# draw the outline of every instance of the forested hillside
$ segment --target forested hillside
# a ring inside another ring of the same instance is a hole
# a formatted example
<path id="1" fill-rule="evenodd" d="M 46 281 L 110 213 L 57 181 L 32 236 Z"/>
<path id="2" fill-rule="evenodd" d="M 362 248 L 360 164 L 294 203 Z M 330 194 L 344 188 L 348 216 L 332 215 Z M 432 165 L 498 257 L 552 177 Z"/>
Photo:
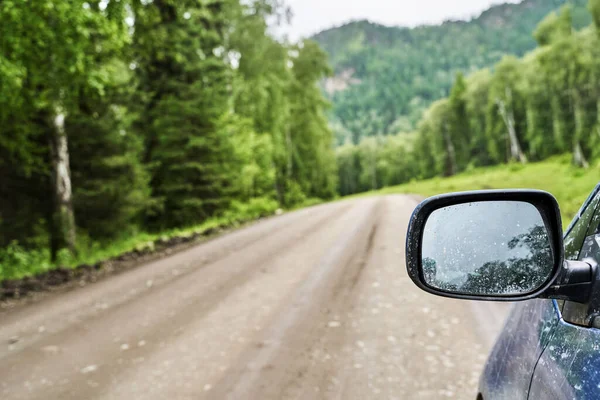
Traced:
<path id="1" fill-rule="evenodd" d="M 549 13 L 567 2 L 572 5 L 573 26 L 578 29 L 588 25 L 591 19 L 586 9 L 587 0 L 525 0 L 518 4 L 505 4 L 492 7 L 477 18 L 467 22 L 459 21 L 450 21 L 438 26 L 423 26 L 414 28 L 388 27 L 364 21 L 353 22 L 318 34 L 313 38 L 329 53 L 336 76 L 325 83 L 334 106 L 332 120 L 339 145 L 349 140 L 356 144 L 363 137 L 410 132 L 415 128 L 424 111 L 432 102 L 448 95 L 456 73 L 460 71 L 467 74 L 482 68 L 492 66 L 506 54 L 521 56 L 535 47 L 536 43 L 531 34 L 539 22 Z"/>
<path id="2" fill-rule="evenodd" d="M 409 135 L 365 139 L 358 145 L 345 145 L 337 150 L 341 194 L 348 194 L 434 176 L 450 176 L 476 167 L 513 162 L 524 163 L 545 159 L 556 154 L 571 153 L 573 164 L 585 168 L 596 165 L 600 157 L 600 0 L 589 0 L 589 11 L 594 23 L 580 30 L 574 30 L 574 7 L 566 6 L 546 16 L 532 33 L 539 46 L 522 57 L 506 56 L 491 69 L 457 74 L 449 96 L 437 101 L 426 111 L 415 132 Z"/>
<path id="3" fill-rule="evenodd" d="M 143 233 L 198 225 L 212 218 L 252 207 L 259 214 L 303 203 L 308 198 L 332 198 L 336 193 L 336 176 L 331 134 L 325 115 L 327 104 L 317 83 L 330 73 L 325 53 L 311 40 L 292 45 L 280 42 L 267 34 L 267 20 L 284 12 L 277 1 L 198 0 L 120 0 L 29 1 L 7 0 L 0 2 L 0 226 L 0 279 L 25 274 L 18 269 L 33 262 L 71 262 L 111 242 Z"/>

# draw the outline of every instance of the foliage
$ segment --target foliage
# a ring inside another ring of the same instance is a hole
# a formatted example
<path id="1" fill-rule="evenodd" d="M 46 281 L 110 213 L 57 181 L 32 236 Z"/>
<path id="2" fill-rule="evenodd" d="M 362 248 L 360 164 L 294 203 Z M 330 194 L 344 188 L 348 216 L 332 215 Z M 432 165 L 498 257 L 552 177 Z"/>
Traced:
<path id="1" fill-rule="evenodd" d="M 0 250 L 0 279 L 13 279 L 22 277 L 24 270 L 29 274 L 42 272 L 49 269 L 51 265 L 49 261 L 50 258 L 48 250 L 26 250 L 15 241 Z"/>
<path id="2" fill-rule="evenodd" d="M 590 0 L 589 7 L 591 13 L 596 27 L 598 28 L 596 29 L 600 29 L 600 1 L 598 0 Z"/>
<path id="3" fill-rule="evenodd" d="M 478 69 L 492 66 L 506 54 L 521 56 L 535 47 L 535 41 L 532 34 L 537 24 L 549 13 L 567 3 L 573 6 L 570 16 L 562 12 L 559 19 L 562 23 L 572 15 L 574 27 L 578 29 L 588 25 L 592 19 L 586 11 L 587 0 L 527 0 L 514 4 L 496 5 L 470 21 L 448 21 L 440 25 L 411 28 L 388 27 L 365 21 L 357 21 L 319 33 L 314 38 L 329 53 L 336 75 L 335 79 L 326 84 L 333 102 L 332 119 L 337 127 L 336 134 L 339 145 L 351 140 L 356 145 L 363 137 L 408 132 L 416 128 L 424 110 L 437 100 L 450 94 L 453 80 L 457 72 L 469 74 Z M 544 27 L 539 33 L 546 40 L 548 28 Z M 553 21 L 547 21 L 546 25 L 554 25 Z"/>
<path id="4" fill-rule="evenodd" d="M 424 113 L 411 144 L 393 152 L 397 158 L 391 164 L 383 155 L 372 151 L 372 139 L 364 139 L 357 145 L 347 145 L 339 149 L 337 154 L 341 195 L 382 188 L 386 184 L 372 178 L 373 185 L 366 184 L 364 176 L 384 175 L 398 177 L 397 183 L 438 176 L 449 176 L 478 167 L 516 162 L 540 161 L 556 155 L 570 153 L 575 166 L 587 168 L 600 158 L 600 36 L 593 24 L 579 31 L 571 30 L 573 13 L 569 7 L 563 7 L 559 14 L 554 13 L 542 21 L 536 32 L 539 42 L 545 44 L 519 58 L 505 55 L 491 70 L 485 69 L 466 76 L 458 74 L 448 97 L 434 102 Z M 412 161 L 405 164 L 399 163 L 399 159 Z M 383 171 L 373 167 L 384 165 Z M 385 144 L 394 142 L 388 138 Z M 589 7 L 594 10 L 594 1 Z M 397 135 L 398 139 L 407 135 Z"/>
<path id="5" fill-rule="evenodd" d="M 214 2 L 210 5 L 163 1 L 137 4 L 135 8 L 136 26 L 134 37 L 136 70 L 140 83 L 140 95 L 145 100 L 139 123 L 144 126 L 145 142 L 145 161 L 151 168 L 152 177 L 150 182 L 154 207 L 146 220 L 155 228 L 167 228 L 196 223 L 227 208 L 231 199 L 228 189 L 233 179 L 229 155 L 233 150 L 230 142 L 225 136 L 225 116 L 228 108 L 228 83 L 231 70 L 222 57 L 212 50 L 224 44 L 223 26 L 228 14 L 225 2 Z"/>
<path id="6" fill-rule="evenodd" d="M 255 220 L 261 218 L 273 215 L 279 207 L 279 205 L 276 200 L 267 198 L 255 198 L 246 203 L 235 201 L 232 203 L 231 208 L 224 213 L 223 218 L 225 220 L 230 224 L 235 224 L 247 221 Z"/>
<path id="7" fill-rule="evenodd" d="M 364 140 L 357 146 L 347 144 L 336 149 L 336 156 L 338 167 L 338 193 L 343 196 L 347 195 L 399 184 L 411 179 L 415 175 L 418 167 L 411 151 L 414 134 L 397 136 L 370 138 Z"/>
<path id="8" fill-rule="evenodd" d="M 142 232 L 135 234 L 127 233 L 113 238 L 110 243 L 97 242 L 87 237 L 80 237 L 77 257 L 73 256 L 65 248 L 59 252 L 57 263 L 50 262 L 49 249 L 38 249 L 26 248 L 20 245 L 16 241 L 0 249 L 0 281 L 7 279 L 17 279 L 38 274 L 52 269 L 59 265 L 63 267 L 74 268 L 81 265 L 91 265 L 114 258 L 135 250 L 139 251 L 156 248 L 156 242 L 164 242 L 174 238 L 189 238 L 196 235 L 202 235 L 215 230 L 235 227 L 275 213 L 280 205 L 275 200 L 266 198 L 256 198 L 247 203 L 234 201 L 231 208 L 226 211 L 224 215 L 208 219 L 201 224 L 188 228 L 179 228 L 153 233 Z"/>
<path id="9" fill-rule="evenodd" d="M 533 34 L 539 45 L 543 46 L 548 45 L 564 36 L 569 35 L 572 29 L 572 20 L 571 9 L 569 6 L 565 6 L 559 11 L 561 13 L 553 12 L 546 16 L 538 25 Z"/>
<path id="10" fill-rule="evenodd" d="M 508 243 L 508 249 L 513 250 L 517 248 L 526 249 L 526 254 L 519 257 L 514 256 L 505 261 L 496 260 L 487 262 L 482 266 L 469 274 L 466 281 L 460 289 L 466 293 L 476 293 L 480 294 L 493 293 L 503 294 L 510 293 L 527 293 L 541 286 L 550 274 L 553 261 L 548 235 L 544 226 L 536 225 L 526 233 L 514 237 Z"/>
<path id="11" fill-rule="evenodd" d="M 330 72 L 325 54 L 314 42 L 286 43 L 269 35 L 267 21 L 280 19 L 287 11 L 277 0 L 193 0 L 49 1 L 21 2 L 8 0 L 0 2 L 0 203 L 0 255 L 4 277 L 21 276 L 53 265 L 92 261 L 148 240 L 156 235 L 210 225 L 228 225 L 274 213 L 275 209 L 303 204 L 307 198 L 330 199 L 336 195 L 336 171 L 332 133 L 327 124 L 326 112 L 328 105 L 317 83 Z M 62 237 L 64 230 L 55 214 L 64 207 L 73 213 L 79 239 L 70 254 Z M 57 160 L 56 136 L 63 138 L 66 160 Z M 57 186 L 73 193 L 68 202 L 55 196 Z M 57 170 L 66 180 L 56 180 Z"/>

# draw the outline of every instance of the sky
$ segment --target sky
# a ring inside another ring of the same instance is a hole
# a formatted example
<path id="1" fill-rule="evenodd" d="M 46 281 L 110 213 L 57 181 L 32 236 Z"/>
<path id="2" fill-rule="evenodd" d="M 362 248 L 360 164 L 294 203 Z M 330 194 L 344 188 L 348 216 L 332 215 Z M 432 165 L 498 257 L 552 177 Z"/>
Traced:
<path id="1" fill-rule="evenodd" d="M 367 19 L 371 21 L 391 26 L 415 26 L 425 24 L 437 24 L 449 19 L 468 19 L 479 14 L 494 4 L 510 2 L 515 3 L 519 0 L 287 0 L 286 2 L 292 9 L 293 15 L 292 26 L 284 29 L 282 33 L 288 35 L 293 40 L 311 35 L 334 26 L 338 26 L 352 20 Z"/>

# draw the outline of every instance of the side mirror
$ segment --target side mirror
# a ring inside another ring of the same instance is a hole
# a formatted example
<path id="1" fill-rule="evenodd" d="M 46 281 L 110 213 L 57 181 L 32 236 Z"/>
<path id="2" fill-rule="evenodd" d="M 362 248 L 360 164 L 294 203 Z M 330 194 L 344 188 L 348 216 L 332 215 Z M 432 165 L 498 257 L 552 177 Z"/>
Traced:
<path id="1" fill-rule="evenodd" d="M 523 190 L 456 193 L 430 198 L 419 205 L 414 212 L 408 229 L 406 250 L 408 274 L 418 287 L 430 293 L 442 296 L 465 299 L 503 301 L 520 301 L 540 296 L 556 281 L 563 264 L 563 248 L 562 227 L 559 208 L 556 199 L 548 192 Z"/>

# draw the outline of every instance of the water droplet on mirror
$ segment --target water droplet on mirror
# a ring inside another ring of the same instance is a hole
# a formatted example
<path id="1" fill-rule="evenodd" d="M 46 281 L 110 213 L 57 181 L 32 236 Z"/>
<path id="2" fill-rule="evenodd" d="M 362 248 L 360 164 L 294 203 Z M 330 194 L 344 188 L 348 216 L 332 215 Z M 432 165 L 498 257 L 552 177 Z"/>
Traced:
<path id="1" fill-rule="evenodd" d="M 98 367 L 95 365 L 90 365 L 81 369 L 80 371 L 82 374 L 86 374 L 91 373 L 96 371 Z"/>

